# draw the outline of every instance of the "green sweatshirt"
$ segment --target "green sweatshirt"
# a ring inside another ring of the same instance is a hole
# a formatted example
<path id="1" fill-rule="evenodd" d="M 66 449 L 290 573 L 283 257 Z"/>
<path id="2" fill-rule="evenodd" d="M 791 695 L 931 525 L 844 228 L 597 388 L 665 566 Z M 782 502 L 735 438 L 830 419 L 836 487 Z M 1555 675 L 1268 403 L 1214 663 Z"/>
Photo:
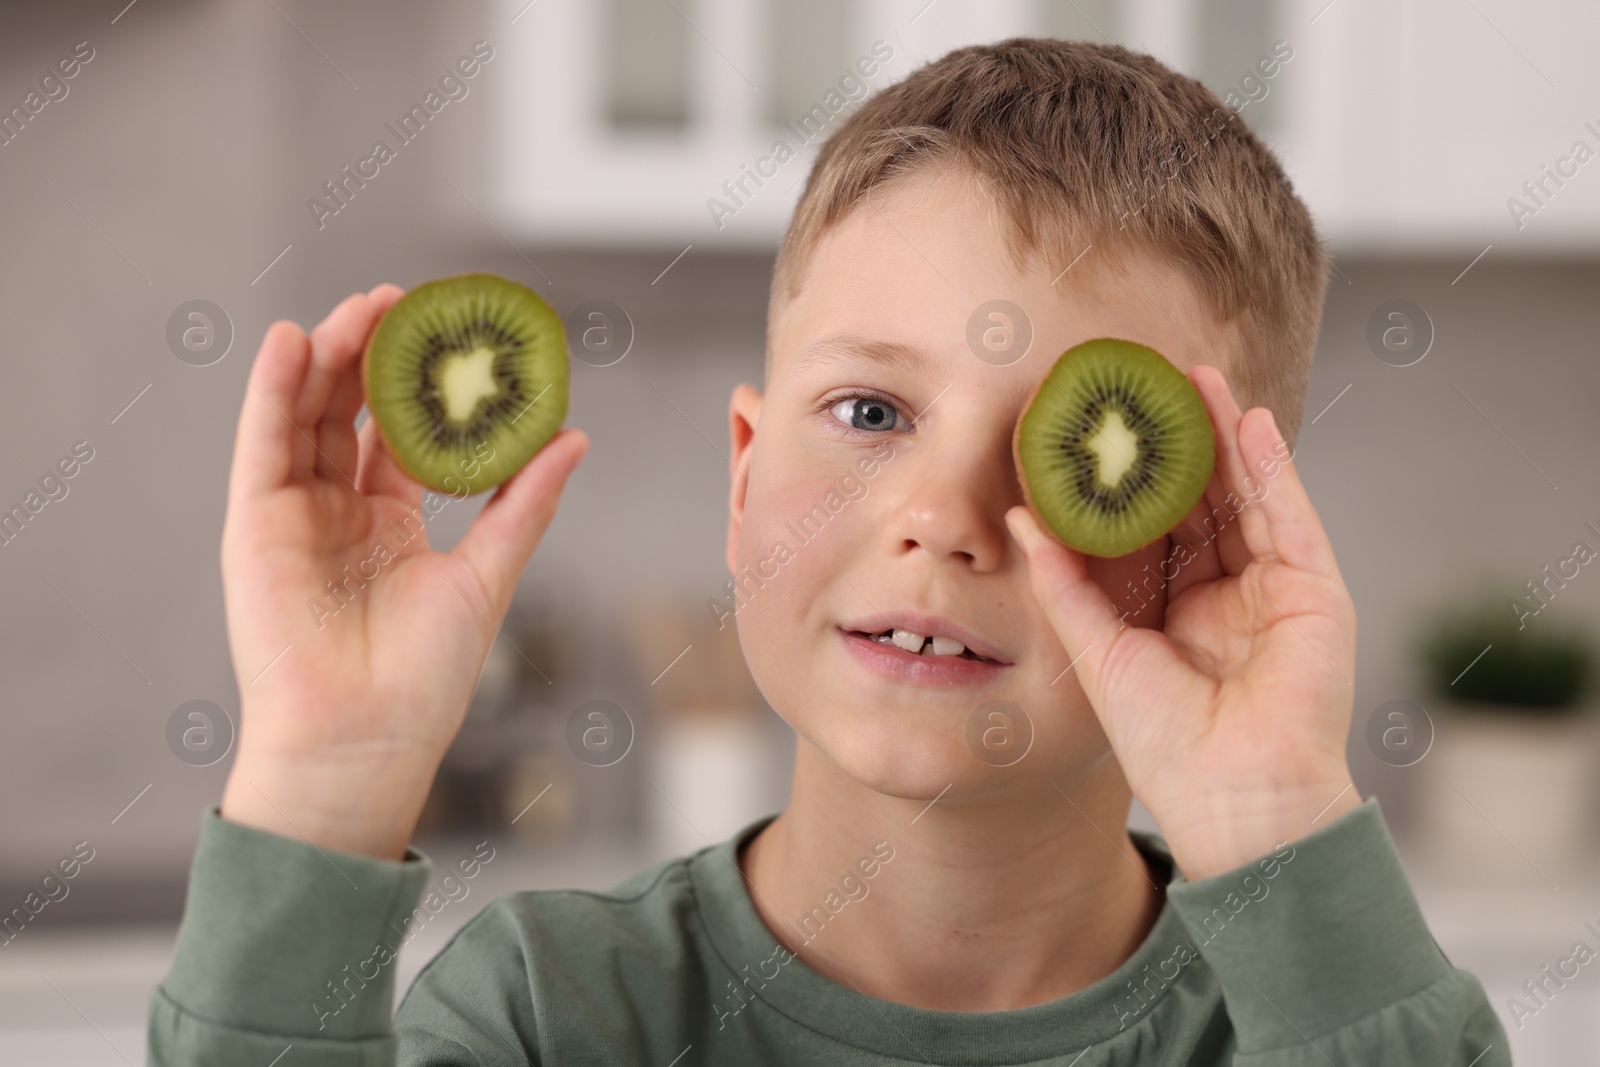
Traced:
<path id="1" fill-rule="evenodd" d="M 1198 882 L 1184 881 L 1160 837 L 1135 832 L 1135 843 L 1168 891 L 1158 920 L 1136 952 L 1109 976 L 1070 996 L 1019 1010 L 968 1013 L 927 1010 L 871 997 L 814 972 L 778 944 L 754 910 L 732 858 L 771 817 L 747 826 L 727 842 L 644 870 L 608 892 L 534 891 L 500 897 L 464 926 L 421 972 L 392 1019 L 394 951 L 439 898 L 422 897 L 432 865 L 413 849 L 402 862 L 327 851 L 205 814 L 172 969 L 152 998 L 148 1029 L 150 1064 L 303 1067 L 315 1065 L 716 1065 L 1051 1064 L 1066 1067 L 1155 1064 L 1309 1067 L 1403 1064 L 1503 1067 L 1511 1062 L 1506 1037 L 1476 978 L 1451 966 L 1428 932 L 1376 804 L 1371 797 L 1356 810 L 1256 862 Z M 827 919 L 850 902 L 830 895 L 802 925 L 805 936 L 825 936 Z M 894 859 L 892 845 L 883 843 L 858 866 L 865 881 Z"/>

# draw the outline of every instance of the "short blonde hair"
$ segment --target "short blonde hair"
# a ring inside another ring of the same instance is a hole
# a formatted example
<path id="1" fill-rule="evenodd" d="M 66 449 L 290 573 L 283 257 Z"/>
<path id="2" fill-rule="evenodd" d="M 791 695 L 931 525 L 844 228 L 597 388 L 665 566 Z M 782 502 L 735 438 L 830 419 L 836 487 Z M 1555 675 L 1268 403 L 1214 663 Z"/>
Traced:
<path id="1" fill-rule="evenodd" d="M 1236 325 L 1242 349 L 1228 376 L 1244 406 L 1268 406 L 1291 443 L 1299 427 L 1327 282 L 1327 257 L 1310 216 L 1275 157 L 1230 108 L 1196 80 L 1176 73 L 1153 58 L 1116 46 L 1037 38 L 1017 38 L 953 51 L 870 98 L 821 146 L 777 256 L 769 301 L 768 360 L 770 370 L 772 326 L 785 303 L 797 296 L 815 243 L 877 186 L 915 170 L 936 166 L 963 167 L 982 179 L 1010 224 L 1011 246 L 1020 264 L 1033 253 L 1062 268 L 1086 247 L 1142 246 L 1173 262 L 1193 283 L 1220 321 Z"/>

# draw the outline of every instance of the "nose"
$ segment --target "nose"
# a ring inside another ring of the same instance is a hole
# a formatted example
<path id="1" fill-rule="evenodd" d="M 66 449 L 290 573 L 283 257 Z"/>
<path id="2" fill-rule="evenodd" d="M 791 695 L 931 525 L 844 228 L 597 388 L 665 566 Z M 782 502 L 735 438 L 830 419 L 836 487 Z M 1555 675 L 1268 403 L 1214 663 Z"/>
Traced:
<path id="1" fill-rule="evenodd" d="M 1010 542 L 1003 518 L 1007 508 L 1022 501 L 1007 439 L 1000 441 L 921 440 L 906 448 L 906 462 L 900 466 L 884 534 L 891 557 L 926 553 L 936 562 L 953 561 L 983 574 L 1000 568 Z"/>

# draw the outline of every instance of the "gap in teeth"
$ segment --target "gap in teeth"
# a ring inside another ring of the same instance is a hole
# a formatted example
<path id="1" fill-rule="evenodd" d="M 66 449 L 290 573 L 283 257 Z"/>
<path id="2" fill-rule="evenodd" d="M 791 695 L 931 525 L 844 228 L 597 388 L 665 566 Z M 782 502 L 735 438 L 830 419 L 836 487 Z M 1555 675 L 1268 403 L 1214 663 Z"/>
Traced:
<path id="1" fill-rule="evenodd" d="M 927 636 L 904 630 L 893 630 L 871 635 L 872 639 L 880 643 L 894 645 L 906 651 L 924 655 L 960 656 L 973 659 L 981 658 L 967 650 L 961 642 L 941 635 Z"/>

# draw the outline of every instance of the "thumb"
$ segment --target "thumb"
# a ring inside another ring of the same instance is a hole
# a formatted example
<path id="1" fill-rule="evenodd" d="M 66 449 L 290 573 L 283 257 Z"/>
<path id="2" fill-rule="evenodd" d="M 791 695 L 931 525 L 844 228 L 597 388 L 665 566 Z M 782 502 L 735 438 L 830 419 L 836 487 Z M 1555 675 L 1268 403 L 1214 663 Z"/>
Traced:
<path id="1" fill-rule="evenodd" d="M 553 519 L 567 479 L 588 450 L 588 437 L 577 429 L 565 429 L 557 433 L 532 460 L 497 491 L 450 554 L 471 568 L 491 602 L 483 607 L 489 616 L 497 619 L 509 604 L 511 593 L 529 559 Z"/>
<path id="2" fill-rule="evenodd" d="M 1098 709 L 1104 666 L 1115 642 L 1133 630 L 1124 625 L 1108 595 L 1090 578 L 1083 555 L 1059 543 L 1042 529 L 1033 513 L 1024 506 L 1013 506 L 1005 515 L 1007 525 L 1026 557 L 1032 591 L 1077 670 L 1081 686 Z"/>

